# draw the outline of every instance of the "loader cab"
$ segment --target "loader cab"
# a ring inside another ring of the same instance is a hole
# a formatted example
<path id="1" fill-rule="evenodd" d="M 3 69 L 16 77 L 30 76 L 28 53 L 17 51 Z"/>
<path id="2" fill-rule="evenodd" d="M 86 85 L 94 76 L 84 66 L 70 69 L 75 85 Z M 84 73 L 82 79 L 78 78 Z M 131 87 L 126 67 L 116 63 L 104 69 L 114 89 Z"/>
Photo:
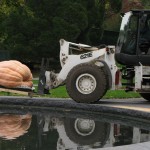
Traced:
<path id="1" fill-rule="evenodd" d="M 150 11 L 146 10 L 133 10 L 135 11 L 131 11 L 124 14 L 123 17 L 121 25 L 119 37 L 117 42 L 115 58 L 118 63 L 125 65 L 133 65 L 131 66 L 139 65 L 140 63 L 147 66 L 150 65 Z"/>

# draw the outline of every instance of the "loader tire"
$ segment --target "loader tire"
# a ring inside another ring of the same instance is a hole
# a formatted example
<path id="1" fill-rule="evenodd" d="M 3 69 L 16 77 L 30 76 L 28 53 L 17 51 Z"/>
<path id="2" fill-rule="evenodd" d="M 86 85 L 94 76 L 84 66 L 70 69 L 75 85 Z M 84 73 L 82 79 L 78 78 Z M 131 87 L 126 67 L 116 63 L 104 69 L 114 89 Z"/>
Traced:
<path id="1" fill-rule="evenodd" d="M 141 97 L 142 97 L 146 100 L 150 102 L 150 93 L 140 93 Z"/>
<path id="2" fill-rule="evenodd" d="M 80 145 L 91 145 L 95 143 L 100 142 L 102 148 L 105 145 L 107 140 L 108 140 L 110 132 L 110 128 L 111 128 L 109 123 L 102 122 L 96 121 L 89 119 L 75 118 L 77 119 L 72 118 L 69 118 L 65 119 L 64 125 L 66 133 L 69 139 L 73 142 Z"/>
<path id="3" fill-rule="evenodd" d="M 82 103 L 91 103 L 99 101 L 104 95 L 106 92 L 108 88 L 105 74 L 103 70 L 99 67 L 93 64 L 80 64 L 73 68 L 69 73 L 67 77 L 66 84 L 66 88 L 68 93 L 71 98 L 77 102 Z"/>

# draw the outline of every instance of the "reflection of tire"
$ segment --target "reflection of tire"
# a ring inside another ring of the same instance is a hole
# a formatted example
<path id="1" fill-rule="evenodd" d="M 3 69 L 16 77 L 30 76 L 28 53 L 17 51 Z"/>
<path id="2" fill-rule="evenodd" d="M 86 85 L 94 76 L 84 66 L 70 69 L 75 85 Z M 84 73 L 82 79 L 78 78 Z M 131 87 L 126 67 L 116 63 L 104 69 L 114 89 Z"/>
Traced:
<path id="1" fill-rule="evenodd" d="M 145 100 L 150 101 L 150 93 L 140 93 L 140 94 Z"/>
<path id="2" fill-rule="evenodd" d="M 91 64 L 81 64 L 79 65 L 78 65 L 71 70 L 67 77 L 66 84 L 66 88 L 69 95 L 72 99 L 78 102 L 86 103 L 90 103 L 98 101 L 99 99 L 103 97 L 107 90 L 107 83 L 105 74 L 103 70 L 99 67 L 95 65 Z"/>
<path id="3" fill-rule="evenodd" d="M 84 121 L 85 120 L 85 123 L 88 121 L 94 122 L 93 128 L 89 126 L 89 127 L 85 128 L 85 126 L 88 126 L 88 125 L 84 125 L 84 123 L 81 123 L 84 128 L 83 131 L 82 129 L 83 134 L 80 134 L 81 132 L 81 126 L 79 130 L 80 130 L 80 133 L 79 132 L 76 128 L 77 128 L 76 125 L 77 119 L 69 118 L 70 119 L 66 119 L 64 123 L 65 130 L 67 135 L 71 141 L 75 142 L 76 144 L 85 145 L 89 145 L 93 144 L 97 142 L 99 142 L 101 143 L 101 147 L 105 144 L 109 137 L 110 131 L 110 124 L 101 122 L 99 122 L 92 120 L 86 119 L 80 119 Z M 88 128 L 89 130 L 89 135 L 88 132 Z"/>

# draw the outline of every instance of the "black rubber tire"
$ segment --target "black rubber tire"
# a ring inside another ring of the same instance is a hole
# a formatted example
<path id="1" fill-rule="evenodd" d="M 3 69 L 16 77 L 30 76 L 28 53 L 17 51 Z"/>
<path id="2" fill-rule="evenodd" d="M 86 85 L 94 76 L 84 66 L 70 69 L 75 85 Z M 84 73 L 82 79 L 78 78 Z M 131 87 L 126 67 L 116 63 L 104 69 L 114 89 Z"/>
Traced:
<path id="1" fill-rule="evenodd" d="M 146 100 L 150 102 L 150 93 L 140 93 L 141 97 L 142 97 Z"/>
<path id="2" fill-rule="evenodd" d="M 84 136 L 79 135 L 76 131 L 74 125 L 75 127 L 75 120 L 77 119 L 71 118 L 67 118 L 66 120 L 65 118 L 64 125 L 66 133 L 70 140 L 76 143 L 76 144 L 83 145 L 91 145 L 97 142 L 101 142 L 101 147 L 103 147 L 108 139 L 110 134 L 110 124 L 108 123 L 103 122 L 95 121 L 95 127 L 94 131 L 90 135 Z"/>
<path id="3" fill-rule="evenodd" d="M 93 103 L 98 101 L 103 97 L 106 92 L 108 88 L 106 77 L 104 71 L 104 70 L 97 66 L 93 64 L 80 64 L 73 68 L 69 73 L 67 77 L 66 84 L 66 88 L 69 95 L 72 99 L 79 103 Z M 86 73 L 87 73 L 91 75 L 95 78 L 97 85 L 95 89 L 92 93 L 88 94 L 84 94 L 79 91 L 76 86 L 76 81 L 79 76 Z"/>
<path id="4" fill-rule="evenodd" d="M 104 73 L 104 75 L 106 79 L 106 88 L 104 94 L 105 95 L 108 89 L 110 89 L 109 83 L 110 84 L 109 82 L 110 78 L 109 80 L 109 75 L 107 71 L 103 66 L 102 68 L 101 68 Z M 111 82 L 112 84 L 112 81 Z"/>

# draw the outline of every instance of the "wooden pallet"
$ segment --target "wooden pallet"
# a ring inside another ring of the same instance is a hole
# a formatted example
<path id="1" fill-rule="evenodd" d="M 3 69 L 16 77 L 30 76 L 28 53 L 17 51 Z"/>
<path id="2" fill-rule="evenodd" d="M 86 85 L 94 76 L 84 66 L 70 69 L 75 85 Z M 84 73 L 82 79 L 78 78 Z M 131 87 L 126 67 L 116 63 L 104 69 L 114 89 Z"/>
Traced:
<path id="1" fill-rule="evenodd" d="M 33 91 L 31 90 L 30 92 L 29 90 L 27 91 L 23 89 L 19 88 L 18 87 L 18 91 L 17 88 L 13 89 L 5 88 L 0 88 L 0 91 L 4 92 L 8 92 L 18 94 L 24 95 L 32 97 L 33 95 Z"/>

